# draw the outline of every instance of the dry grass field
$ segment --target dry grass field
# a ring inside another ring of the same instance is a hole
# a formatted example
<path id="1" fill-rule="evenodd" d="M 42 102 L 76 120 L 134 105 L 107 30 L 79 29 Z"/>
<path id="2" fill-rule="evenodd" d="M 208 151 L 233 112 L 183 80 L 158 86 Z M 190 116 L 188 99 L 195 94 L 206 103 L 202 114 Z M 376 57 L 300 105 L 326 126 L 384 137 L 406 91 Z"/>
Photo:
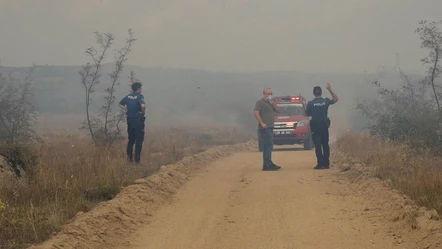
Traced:
<path id="1" fill-rule="evenodd" d="M 21 160 L 26 173 L 24 177 L 19 178 L 3 175 L 0 181 L 0 248 L 22 248 L 29 244 L 43 241 L 79 212 L 86 212 L 100 202 L 112 199 L 119 192 L 121 187 L 129 185 L 137 179 L 145 177 L 158 170 L 161 166 L 175 162 L 186 156 L 204 151 L 213 146 L 233 144 L 247 141 L 252 137 L 247 133 L 230 126 L 176 126 L 148 127 L 142 153 L 142 165 L 133 165 L 126 162 L 125 147 L 127 141 L 121 141 L 110 149 L 100 148 L 93 145 L 87 135 L 75 130 L 79 119 L 75 116 L 70 120 L 62 116 L 45 116 L 40 118 L 38 130 L 39 138 L 28 146 L 11 148 L 4 147 L 0 149 L 3 154 L 16 152 L 17 160 Z"/>
<path id="2" fill-rule="evenodd" d="M 372 136 L 358 133 L 349 132 L 339 137 L 334 145 L 337 151 L 342 152 L 349 156 L 361 162 L 364 167 L 368 167 L 371 172 L 377 177 L 388 183 L 392 188 L 396 189 L 410 197 L 419 205 L 442 212 L 442 158 L 435 155 L 429 151 L 423 150 L 412 150 L 405 144 L 396 144 L 378 139 Z"/>

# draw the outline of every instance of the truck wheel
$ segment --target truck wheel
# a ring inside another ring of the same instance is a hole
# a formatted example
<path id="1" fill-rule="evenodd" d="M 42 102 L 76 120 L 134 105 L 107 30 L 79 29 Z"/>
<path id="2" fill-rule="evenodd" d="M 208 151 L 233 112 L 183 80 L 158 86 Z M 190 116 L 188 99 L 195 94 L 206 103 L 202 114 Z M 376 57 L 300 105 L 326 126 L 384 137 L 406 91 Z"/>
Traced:
<path id="1" fill-rule="evenodd" d="M 310 132 L 309 137 L 309 139 L 305 141 L 304 142 L 304 150 L 311 150 L 313 147 L 314 146 L 312 136 Z"/>

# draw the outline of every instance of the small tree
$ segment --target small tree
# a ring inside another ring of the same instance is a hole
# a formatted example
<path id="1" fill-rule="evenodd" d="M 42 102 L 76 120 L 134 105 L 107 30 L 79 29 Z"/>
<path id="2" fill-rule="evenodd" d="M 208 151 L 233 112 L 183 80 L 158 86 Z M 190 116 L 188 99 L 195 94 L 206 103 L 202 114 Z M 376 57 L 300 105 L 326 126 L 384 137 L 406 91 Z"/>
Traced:
<path id="1" fill-rule="evenodd" d="M 121 131 L 119 126 L 123 119 L 124 113 L 114 111 L 116 98 L 115 93 L 116 87 L 120 84 L 118 80 L 123 70 L 127 57 L 131 51 L 133 44 L 136 40 L 133 36 L 133 32 L 129 29 L 128 33 L 129 37 L 126 39 L 125 46 L 117 51 L 114 57 L 115 59 L 114 69 L 109 75 L 110 80 L 105 90 L 104 103 L 99 110 L 97 115 L 92 114 L 91 106 L 93 102 L 92 94 L 95 92 L 96 86 L 100 83 L 101 71 L 106 54 L 115 39 L 113 35 L 109 33 L 102 34 L 95 32 L 97 42 L 100 48 L 98 52 L 95 48 L 90 48 L 86 49 L 86 54 L 90 57 L 91 61 L 84 65 L 80 71 L 81 81 L 85 91 L 86 119 L 81 128 L 88 130 L 95 144 L 109 147 L 116 141 L 122 138 Z"/>
<path id="2" fill-rule="evenodd" d="M 435 80 L 441 72 L 442 68 L 439 62 L 440 62 L 442 55 L 442 34 L 437 25 L 442 24 L 442 21 L 436 22 L 421 21 L 418 23 L 422 26 L 418 28 L 414 31 L 420 35 L 421 43 L 421 47 L 429 50 L 429 55 L 421 60 L 424 64 L 429 64 L 427 74 L 428 74 L 422 82 L 431 86 L 438 111 L 439 121 L 440 123 L 442 120 L 442 111 L 440 102 L 441 94 L 439 90 L 440 86 L 436 84 Z"/>
<path id="3" fill-rule="evenodd" d="M 33 127 L 37 113 L 37 109 L 35 105 L 33 84 L 33 79 L 34 65 L 26 72 L 24 79 L 17 79 L 11 75 L 13 73 L 4 73 L 0 70 L 0 140 L 9 144 L 13 144 L 25 141 L 31 138 L 35 134 Z"/>
<path id="4" fill-rule="evenodd" d="M 358 107 L 362 113 L 371 123 L 369 128 L 372 134 L 395 141 L 402 142 L 408 142 L 415 147 L 427 147 L 436 148 L 440 145 L 441 139 L 441 135 L 438 131 L 442 120 L 441 97 L 440 86 L 435 82 L 441 71 L 440 60 L 442 53 L 442 37 L 441 33 L 438 29 L 437 25 L 441 23 L 422 21 L 420 23 L 421 27 L 415 30 L 419 34 L 422 42 L 422 47 L 428 49 L 430 52 L 428 56 L 421 61 L 425 64 L 430 64 L 425 78 L 419 81 L 413 81 L 398 68 L 402 81 L 401 87 L 390 89 L 382 86 L 379 81 L 372 82 L 376 89 L 374 99 L 367 101 L 359 102 Z"/>

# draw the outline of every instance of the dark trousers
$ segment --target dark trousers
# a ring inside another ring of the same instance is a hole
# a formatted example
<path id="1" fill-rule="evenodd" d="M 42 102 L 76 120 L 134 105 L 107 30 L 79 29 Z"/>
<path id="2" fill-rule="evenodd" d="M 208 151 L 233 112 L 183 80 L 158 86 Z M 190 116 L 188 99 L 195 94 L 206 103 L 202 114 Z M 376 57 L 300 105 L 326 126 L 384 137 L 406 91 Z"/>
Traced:
<path id="1" fill-rule="evenodd" d="M 272 163 L 273 140 L 273 127 L 269 127 L 271 128 L 259 129 L 260 135 L 263 140 L 263 167 L 269 167 Z"/>
<path id="2" fill-rule="evenodd" d="M 129 160 L 133 160 L 133 148 L 135 144 L 135 161 L 138 162 L 140 161 L 142 146 L 144 140 L 145 130 L 145 117 L 138 117 L 136 118 L 128 117 L 127 120 L 128 144 L 127 142 L 127 155 Z"/>
<path id="3" fill-rule="evenodd" d="M 315 152 L 317 159 L 317 164 L 321 166 L 329 167 L 330 163 L 330 157 L 329 136 L 329 128 L 328 124 L 313 124 L 311 127 L 312 133 L 313 131 L 312 137 L 315 148 Z"/>

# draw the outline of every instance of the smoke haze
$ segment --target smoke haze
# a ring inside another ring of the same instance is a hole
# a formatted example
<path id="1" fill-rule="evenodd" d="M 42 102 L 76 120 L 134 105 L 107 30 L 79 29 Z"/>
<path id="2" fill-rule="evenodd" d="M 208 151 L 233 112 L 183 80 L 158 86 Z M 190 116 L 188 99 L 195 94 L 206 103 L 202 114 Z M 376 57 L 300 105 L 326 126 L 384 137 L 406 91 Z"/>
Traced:
<path id="1" fill-rule="evenodd" d="M 117 92 L 117 100 L 128 92 L 128 74 L 131 69 L 144 84 L 149 125 L 179 124 L 237 124 L 252 130 L 257 127 L 251 110 L 265 87 L 271 87 L 276 95 L 288 95 L 301 94 L 311 100 L 313 86 L 331 83 L 341 101 L 330 109 L 334 129 L 364 128 L 364 122 L 360 116 L 351 114 L 357 100 L 368 97 L 372 94 L 370 82 L 382 76 L 388 84 L 393 85 L 400 81 L 397 71 L 382 70 L 380 66 L 394 67 L 398 65 L 407 73 L 419 78 L 426 71 L 420 60 L 427 53 L 420 48 L 420 38 L 414 32 L 420 20 L 439 20 L 442 2 L 438 0 L 413 1 L 409 0 L 344 0 L 322 1 L 298 0 L 294 1 L 238 0 L 191 0 L 187 1 L 167 0 L 137 0 L 125 1 L 91 0 L 65 1 L 1 0 L 0 5 L 0 28 L 3 34 L 0 44 L 0 58 L 2 65 L 13 71 L 24 71 L 22 67 L 37 63 L 35 82 L 37 102 L 41 115 L 39 123 L 40 127 L 76 128 L 78 121 L 84 119 L 84 95 L 78 72 L 87 59 L 83 51 L 90 46 L 96 46 L 93 31 L 110 32 L 116 36 L 114 48 L 122 47 L 128 28 L 132 29 L 137 40 L 130 55 Z M 95 97 L 99 99 L 103 92 L 111 65 L 107 65 Z M 112 63 L 110 53 L 105 62 Z"/>

